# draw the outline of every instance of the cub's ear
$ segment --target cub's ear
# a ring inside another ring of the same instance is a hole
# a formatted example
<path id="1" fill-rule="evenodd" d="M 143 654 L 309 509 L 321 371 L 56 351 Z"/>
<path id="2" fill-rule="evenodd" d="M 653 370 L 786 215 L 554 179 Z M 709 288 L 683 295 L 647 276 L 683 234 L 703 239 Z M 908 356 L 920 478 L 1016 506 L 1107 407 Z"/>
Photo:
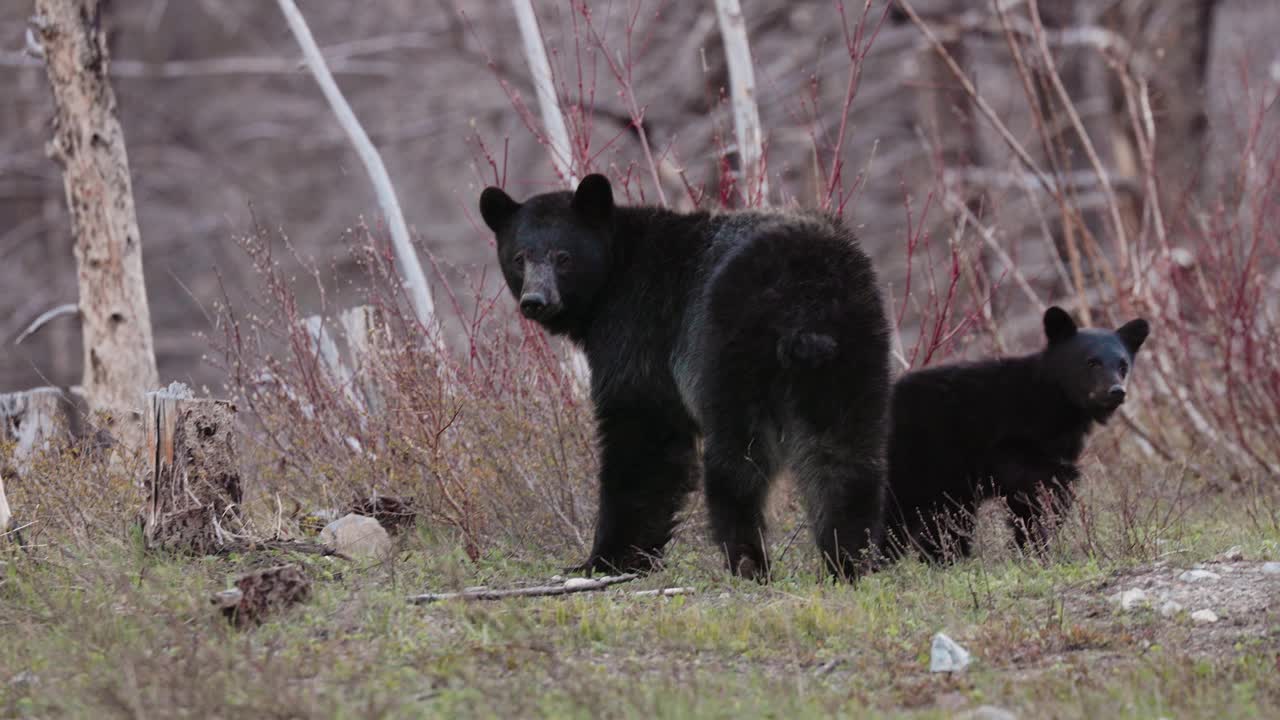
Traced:
<path id="1" fill-rule="evenodd" d="M 1125 324 L 1115 331 L 1119 336 L 1131 355 L 1135 355 L 1148 336 L 1149 332 L 1149 325 L 1147 321 L 1143 319 L 1135 319 Z"/>
<path id="2" fill-rule="evenodd" d="M 479 203 L 480 212 L 486 224 L 493 232 L 498 233 L 507 225 L 521 206 L 502 189 L 490 186 L 486 188 L 481 195 Z"/>
<path id="3" fill-rule="evenodd" d="M 612 215 L 614 205 L 611 185 L 608 179 L 600 174 L 591 174 L 582 179 L 575 192 L 572 202 L 573 209 L 581 215 L 593 221 L 602 222 L 608 221 Z"/>
<path id="4" fill-rule="evenodd" d="M 1046 337 L 1050 345 L 1068 340 L 1077 334 L 1077 325 L 1068 313 L 1056 305 L 1046 309 L 1043 320 Z"/>

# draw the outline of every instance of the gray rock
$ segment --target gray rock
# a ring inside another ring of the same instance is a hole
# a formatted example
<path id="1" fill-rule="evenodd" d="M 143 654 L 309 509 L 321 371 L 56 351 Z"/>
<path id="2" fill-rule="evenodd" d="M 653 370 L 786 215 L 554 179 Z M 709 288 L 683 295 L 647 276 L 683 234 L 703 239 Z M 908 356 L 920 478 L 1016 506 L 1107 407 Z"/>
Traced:
<path id="1" fill-rule="evenodd" d="M 1204 624 L 1216 623 L 1219 619 L 1218 615 L 1213 611 L 1209 609 L 1202 609 L 1191 613 L 1191 618 L 1195 623 Z"/>
<path id="2" fill-rule="evenodd" d="M 386 530 L 373 518 L 352 513 L 344 516 L 328 524 L 320 533 L 320 541 L 332 550 L 354 558 L 368 558 L 382 560 L 390 556 L 392 548 L 391 540 Z"/>
<path id="3" fill-rule="evenodd" d="M 932 642 L 930 660 L 930 672 L 954 672 L 963 671 L 970 663 L 972 659 L 971 655 L 967 650 L 943 633 L 937 633 L 933 638 Z"/>
<path id="4" fill-rule="evenodd" d="M 1179 580 L 1185 582 L 1196 582 L 1210 580 L 1218 580 L 1221 576 L 1214 572 L 1208 570 L 1198 569 L 1186 570 L 1178 576 Z"/>
<path id="5" fill-rule="evenodd" d="M 1217 560 L 1224 562 L 1235 562 L 1242 561 L 1244 558 L 1243 548 L 1236 544 L 1217 556 Z"/>
<path id="6" fill-rule="evenodd" d="M 1180 603 L 1172 600 L 1166 600 L 1161 606 L 1159 610 L 1160 614 L 1164 617 L 1172 617 L 1182 612 L 1184 608 Z"/>
<path id="7" fill-rule="evenodd" d="M 1111 595 L 1108 599 L 1112 602 L 1119 605 L 1122 610 L 1129 611 L 1139 607 L 1146 606 L 1150 604 L 1148 595 L 1143 589 L 1135 588 Z"/>
<path id="8" fill-rule="evenodd" d="M 1276 562 L 1266 562 L 1262 564 L 1261 571 L 1265 574 L 1280 574 L 1280 562 Z"/>

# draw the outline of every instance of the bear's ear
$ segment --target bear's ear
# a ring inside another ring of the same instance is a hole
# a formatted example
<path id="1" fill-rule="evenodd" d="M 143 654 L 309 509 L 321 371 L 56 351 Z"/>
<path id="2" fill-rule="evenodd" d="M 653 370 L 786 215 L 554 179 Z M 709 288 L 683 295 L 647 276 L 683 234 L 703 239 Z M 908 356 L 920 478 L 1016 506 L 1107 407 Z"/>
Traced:
<path id="1" fill-rule="evenodd" d="M 1053 306 L 1046 310 L 1043 320 L 1046 337 L 1050 345 L 1070 339 L 1077 334 L 1077 327 L 1074 321 L 1068 313 L 1059 307 Z"/>
<path id="2" fill-rule="evenodd" d="M 1135 355 L 1148 336 L 1149 332 L 1149 325 L 1147 321 L 1143 319 L 1135 319 L 1125 324 L 1116 330 L 1117 335 L 1118 335 L 1131 355 Z"/>
<path id="3" fill-rule="evenodd" d="M 575 192 L 572 202 L 573 209 L 582 216 L 597 222 L 605 222 L 610 219 L 614 206 L 611 184 L 607 178 L 600 174 L 591 174 L 582 179 Z"/>
<path id="4" fill-rule="evenodd" d="M 489 228 L 496 233 L 500 232 L 510 221 L 521 206 L 502 189 L 490 186 L 484 190 L 480 198 L 479 207 L 482 217 Z"/>

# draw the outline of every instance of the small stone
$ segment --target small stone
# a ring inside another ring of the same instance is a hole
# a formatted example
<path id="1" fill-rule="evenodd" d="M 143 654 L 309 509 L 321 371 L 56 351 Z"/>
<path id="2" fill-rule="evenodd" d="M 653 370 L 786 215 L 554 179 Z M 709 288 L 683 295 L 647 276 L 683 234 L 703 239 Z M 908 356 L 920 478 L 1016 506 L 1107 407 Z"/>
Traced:
<path id="1" fill-rule="evenodd" d="M 320 533 L 320 541 L 334 551 L 350 557 L 385 559 L 391 555 L 392 544 L 388 533 L 376 519 L 352 513 L 344 516 L 328 524 Z"/>
<path id="2" fill-rule="evenodd" d="M 971 662 L 971 655 L 967 650 L 943 633 L 937 633 L 932 640 L 930 660 L 930 672 L 956 672 L 964 670 Z"/>
<path id="3" fill-rule="evenodd" d="M 1017 716 L 1010 711 L 1000 707 L 991 705 L 982 705 L 964 713 L 956 715 L 957 720 L 1017 720 Z"/>
<path id="4" fill-rule="evenodd" d="M 9 679 L 8 685 L 12 687 L 20 687 L 31 686 L 39 684 L 40 680 L 36 674 L 29 670 L 25 670 L 16 674 Z"/>
<path id="5" fill-rule="evenodd" d="M 1109 596 L 1109 600 L 1119 605 L 1122 610 L 1129 611 L 1137 607 L 1149 605 L 1149 599 L 1145 591 L 1138 588 L 1127 590 Z"/>
<path id="6" fill-rule="evenodd" d="M 1242 561 L 1244 558 L 1243 548 L 1239 545 L 1235 545 L 1218 555 L 1216 559 L 1221 562 L 1235 562 Z"/>
<path id="7" fill-rule="evenodd" d="M 1184 609 L 1182 605 L 1175 601 L 1171 600 L 1166 600 L 1161 606 L 1159 610 L 1162 617 L 1171 617 L 1181 613 Z"/>
<path id="8" fill-rule="evenodd" d="M 1280 574 L 1280 562 L 1272 562 L 1264 562 L 1261 568 L 1261 572 L 1265 574 Z"/>
<path id="9" fill-rule="evenodd" d="M 554 575 L 550 578 L 550 582 L 563 582 L 564 580 L 563 576 L 559 575 Z"/>
<path id="10" fill-rule="evenodd" d="M 564 588 L 570 590 L 593 586 L 596 583 L 592 580 L 587 578 L 570 578 L 564 582 Z"/>
<path id="11" fill-rule="evenodd" d="M 1215 612 L 1209 609 L 1203 609 L 1191 613 L 1191 618 L 1194 622 L 1202 624 L 1208 624 L 1217 622 L 1219 618 Z"/>
<path id="12" fill-rule="evenodd" d="M 1178 576 L 1179 580 L 1185 582 L 1196 582 L 1204 580 L 1218 580 L 1221 576 L 1214 572 L 1208 570 L 1198 569 L 1186 570 Z"/>

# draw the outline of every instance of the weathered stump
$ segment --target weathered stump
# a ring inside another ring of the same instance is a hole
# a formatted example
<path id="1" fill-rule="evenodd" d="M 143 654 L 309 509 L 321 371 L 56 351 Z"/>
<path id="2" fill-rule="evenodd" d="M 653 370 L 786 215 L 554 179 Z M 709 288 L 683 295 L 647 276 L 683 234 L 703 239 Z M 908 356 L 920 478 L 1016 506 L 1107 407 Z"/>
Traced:
<path id="1" fill-rule="evenodd" d="M 54 444 L 68 442 L 78 414 L 73 403 L 62 390 L 50 386 L 25 391 L 0 394 L 0 444 L 12 444 L 12 452 L 6 457 L 0 455 L 0 534 L 8 530 L 12 520 L 12 515 L 4 487 L 5 478 L 21 477 L 26 474 L 34 456 Z"/>
<path id="2" fill-rule="evenodd" d="M 211 554 L 246 536 L 241 513 L 242 490 L 235 449 L 234 407 L 230 402 L 208 399 L 194 399 L 189 389 L 177 382 L 165 390 L 147 393 L 151 415 L 147 420 L 147 449 L 152 460 L 147 482 L 149 500 L 144 512 L 144 535 L 147 547 L 196 554 Z"/>
<path id="3" fill-rule="evenodd" d="M 20 392 L 0 394 L 0 441 L 15 443 L 13 454 L 15 463 L 23 463 L 36 453 L 48 447 L 50 443 L 69 437 L 75 409 L 70 400 L 62 390 L 52 387 L 43 387 Z"/>

